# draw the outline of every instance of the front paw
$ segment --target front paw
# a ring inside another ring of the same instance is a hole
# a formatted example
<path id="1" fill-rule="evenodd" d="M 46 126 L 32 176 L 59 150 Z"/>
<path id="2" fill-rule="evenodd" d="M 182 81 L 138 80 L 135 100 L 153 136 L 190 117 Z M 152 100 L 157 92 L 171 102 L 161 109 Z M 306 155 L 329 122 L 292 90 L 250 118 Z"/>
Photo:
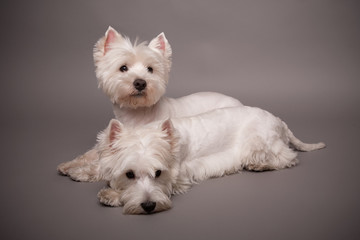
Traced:
<path id="1" fill-rule="evenodd" d="M 110 188 L 105 188 L 107 189 L 102 189 L 98 194 L 99 201 L 103 204 L 109 206 L 117 207 L 122 205 L 120 201 L 120 193 Z"/>
<path id="2" fill-rule="evenodd" d="M 69 170 L 71 167 L 71 161 L 67 162 L 66 162 L 59 164 L 57 167 L 57 171 L 62 175 L 66 175 L 64 176 L 68 175 Z"/>
<path id="3" fill-rule="evenodd" d="M 98 170 L 95 166 L 90 166 L 92 165 L 88 166 L 85 166 L 74 168 L 69 169 L 67 174 L 72 180 L 82 182 L 95 182 L 100 180 L 100 178 Z"/>

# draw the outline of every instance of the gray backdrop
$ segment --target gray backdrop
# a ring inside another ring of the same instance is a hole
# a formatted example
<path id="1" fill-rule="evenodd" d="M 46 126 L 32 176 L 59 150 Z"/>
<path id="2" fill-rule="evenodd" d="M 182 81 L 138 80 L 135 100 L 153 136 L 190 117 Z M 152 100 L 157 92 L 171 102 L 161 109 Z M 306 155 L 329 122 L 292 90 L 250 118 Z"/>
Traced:
<path id="1" fill-rule="evenodd" d="M 1 35 L 1 169 L 0 181 L 1 187 L 0 239 L 256 239 L 358 239 L 360 232 L 359 181 L 359 129 L 360 23 L 360 10 L 358 1 L 243 0 L 229 1 L 166 0 L 96 1 L 33 1 L 2 1 L 0 13 Z M 111 103 L 97 87 L 92 58 L 92 46 L 105 32 L 109 24 L 132 39 L 149 40 L 164 31 L 173 48 L 173 68 L 166 96 L 177 97 L 200 91 L 217 91 L 237 98 L 245 104 L 266 109 L 283 119 L 298 137 L 307 142 L 325 141 L 328 146 L 325 150 L 299 154 L 300 165 L 291 169 L 261 173 L 246 172 L 204 182 L 194 187 L 187 193 L 173 198 L 173 210 L 148 216 L 122 216 L 122 209 L 101 206 L 95 195 L 106 183 L 78 183 L 57 174 L 56 167 L 59 163 L 70 160 L 93 146 L 98 131 L 104 128 L 112 117 Z"/>

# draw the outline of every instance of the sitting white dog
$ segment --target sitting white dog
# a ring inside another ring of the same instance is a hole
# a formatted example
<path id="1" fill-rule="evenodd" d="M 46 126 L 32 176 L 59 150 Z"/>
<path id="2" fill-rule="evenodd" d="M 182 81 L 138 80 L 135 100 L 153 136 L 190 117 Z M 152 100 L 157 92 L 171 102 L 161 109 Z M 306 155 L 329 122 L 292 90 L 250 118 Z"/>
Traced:
<path id="1" fill-rule="evenodd" d="M 100 159 L 88 167 L 98 170 L 101 179 L 108 180 L 110 188 L 101 190 L 98 195 L 101 203 L 112 206 L 124 206 L 124 214 L 136 214 L 151 213 L 166 210 L 171 207 L 170 195 L 184 192 L 195 183 L 210 178 L 235 173 L 243 169 L 257 171 L 282 169 L 296 165 L 297 150 L 302 151 L 309 151 L 324 148 L 325 143 L 307 144 L 302 142 L 296 138 L 283 121 L 266 111 L 251 107 L 236 107 L 219 109 L 193 117 L 173 119 L 134 128 L 130 128 L 125 126 L 117 120 L 111 120 L 107 129 L 98 136 Z"/>
<path id="2" fill-rule="evenodd" d="M 234 98 L 217 93 L 204 92 L 194 94 L 177 99 L 169 98 L 163 96 L 165 92 L 168 81 L 171 64 L 171 60 L 172 52 L 171 47 L 163 33 L 160 34 L 147 45 L 144 43 L 133 45 L 128 38 L 124 38 L 114 29 L 109 27 L 105 35 L 96 44 L 94 50 L 94 58 L 99 85 L 112 101 L 114 114 L 124 125 L 131 127 L 143 125 L 155 121 L 164 120 L 170 117 L 180 117 L 191 116 L 213 110 L 219 108 L 227 107 L 242 106 L 240 102 Z M 83 168 L 83 165 L 98 158 L 96 146 L 84 154 L 71 161 L 63 163 L 58 166 L 58 171 L 64 175 L 68 175 L 73 179 L 79 181 L 96 181 L 97 172 L 93 172 L 93 177 L 89 177 L 89 172 L 83 173 L 83 171 L 96 171 L 87 168 Z"/>

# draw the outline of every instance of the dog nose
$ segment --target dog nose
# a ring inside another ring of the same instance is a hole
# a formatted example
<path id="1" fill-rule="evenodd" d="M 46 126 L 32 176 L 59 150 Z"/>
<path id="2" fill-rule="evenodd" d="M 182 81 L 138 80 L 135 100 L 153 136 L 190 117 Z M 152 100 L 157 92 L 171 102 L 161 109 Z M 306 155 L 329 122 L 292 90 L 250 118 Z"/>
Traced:
<path id="1" fill-rule="evenodd" d="M 133 83 L 133 84 L 136 90 L 137 89 L 139 91 L 141 91 L 145 89 L 147 85 L 146 81 L 142 79 L 136 79 Z"/>
<path id="2" fill-rule="evenodd" d="M 156 206 L 156 202 L 148 201 L 147 202 L 141 203 L 141 207 L 143 208 L 146 213 L 150 213 L 154 210 Z"/>

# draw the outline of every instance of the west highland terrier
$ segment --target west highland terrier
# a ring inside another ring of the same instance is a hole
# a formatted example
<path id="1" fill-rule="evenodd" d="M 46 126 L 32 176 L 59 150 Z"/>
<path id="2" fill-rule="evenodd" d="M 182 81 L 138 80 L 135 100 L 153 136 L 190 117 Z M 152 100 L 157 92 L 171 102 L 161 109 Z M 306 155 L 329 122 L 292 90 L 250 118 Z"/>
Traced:
<path id="1" fill-rule="evenodd" d="M 155 121 L 163 120 L 172 117 L 180 117 L 191 116 L 213 110 L 214 109 L 227 107 L 242 106 L 242 104 L 236 99 L 217 93 L 206 92 L 198 93 L 176 99 L 164 97 L 165 90 L 168 82 L 172 52 L 171 47 L 163 33 L 159 34 L 156 38 L 152 39 L 148 45 L 146 43 L 132 44 L 128 38 L 124 37 L 113 28 L 109 27 L 104 37 L 99 40 L 94 47 L 94 59 L 96 70 L 96 74 L 99 85 L 108 96 L 113 104 L 113 110 L 116 117 L 123 124 L 129 127 L 134 127 L 146 124 Z M 84 174 L 88 177 L 83 178 L 81 172 L 84 171 L 93 171 L 86 168 L 82 169 L 84 164 L 96 160 L 98 157 L 97 145 L 95 147 L 72 161 L 63 163 L 58 166 L 58 171 L 64 175 L 68 175 L 75 180 L 82 181 L 96 181 L 97 172 L 93 173 L 94 178 L 89 178 L 89 173 Z"/>
<path id="2" fill-rule="evenodd" d="M 170 195 L 186 192 L 193 184 L 209 178 L 218 177 L 244 170 L 260 171 L 281 169 L 291 167 L 298 163 L 296 151 L 309 151 L 324 148 L 325 143 L 307 144 L 302 142 L 294 136 L 283 121 L 266 111 L 255 107 L 240 107 L 219 109 L 192 117 L 167 120 L 133 128 L 126 127 L 117 120 L 111 120 L 108 127 L 98 136 L 100 160 L 92 162 L 91 168 L 96 169 L 100 174 L 100 178 L 109 181 L 110 188 L 103 189 L 99 192 L 98 196 L 101 203 L 112 206 L 123 206 L 124 214 L 142 214 L 158 212 L 169 209 L 171 205 Z"/>

